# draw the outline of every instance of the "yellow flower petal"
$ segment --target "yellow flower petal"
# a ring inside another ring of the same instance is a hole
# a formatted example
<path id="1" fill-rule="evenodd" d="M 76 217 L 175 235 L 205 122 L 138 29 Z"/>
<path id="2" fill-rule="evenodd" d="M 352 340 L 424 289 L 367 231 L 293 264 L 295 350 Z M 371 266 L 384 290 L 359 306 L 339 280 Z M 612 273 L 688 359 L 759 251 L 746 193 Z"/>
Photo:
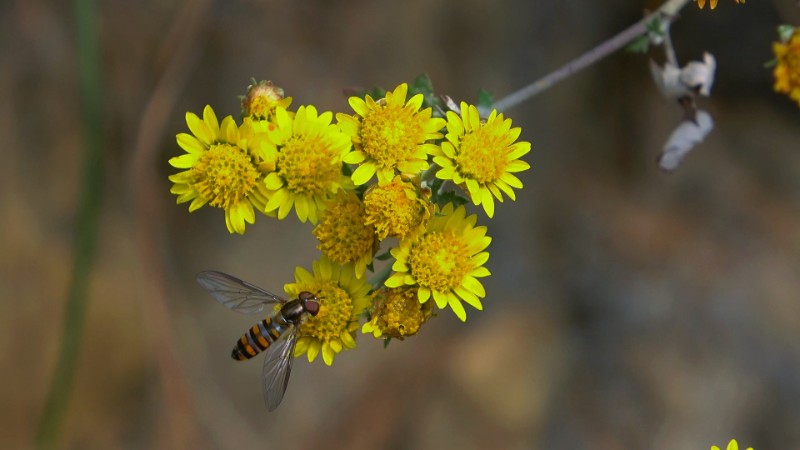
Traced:
<path id="1" fill-rule="evenodd" d="M 456 315 L 462 322 L 466 321 L 466 312 L 461 302 L 454 296 L 448 296 L 448 304 L 453 311 Z"/>
<path id="2" fill-rule="evenodd" d="M 448 303 L 448 299 L 447 294 L 441 292 L 437 290 L 432 290 L 432 295 L 434 299 L 435 302 L 440 309 L 444 309 L 447 305 Z"/>
<path id="3" fill-rule="evenodd" d="M 265 185 L 268 189 L 278 191 L 284 184 L 282 179 L 276 172 L 272 172 L 266 176 L 265 181 Z M 287 194 L 284 192 L 283 197 Z M 271 208 L 272 209 L 278 208 L 277 207 Z"/>
<path id="4" fill-rule="evenodd" d="M 322 346 L 321 342 L 317 341 L 312 341 L 308 348 L 307 353 L 308 360 L 309 362 L 313 362 L 316 358 L 320 351 L 322 347 Z"/>
<path id="5" fill-rule="evenodd" d="M 353 96 L 348 99 L 348 102 L 352 109 L 359 115 L 363 117 L 367 114 L 368 110 L 367 106 L 364 100 L 355 96 Z"/>
<path id="6" fill-rule="evenodd" d="M 213 142 L 214 136 L 208 126 L 195 114 L 187 111 L 186 116 L 186 121 L 189 128 L 193 135 L 206 147 L 207 147 Z"/>
<path id="7" fill-rule="evenodd" d="M 494 213 L 494 201 L 491 194 L 488 190 L 485 189 L 481 191 L 481 198 L 480 202 L 483 206 L 486 213 L 489 218 L 492 218 Z"/>
<path id="8" fill-rule="evenodd" d="M 347 154 L 347 156 L 342 161 L 349 164 L 357 164 L 362 162 L 366 159 L 366 155 L 360 151 L 354 151 Z"/>
<path id="9" fill-rule="evenodd" d="M 194 154 L 201 154 L 205 150 L 205 146 L 195 137 L 187 133 L 179 133 L 176 137 L 177 142 L 180 147 L 189 153 Z"/>
<path id="10" fill-rule="evenodd" d="M 197 155 L 193 154 L 186 154 L 174 157 L 169 160 L 170 165 L 176 168 L 186 169 L 192 167 L 197 161 Z"/>
<path id="11" fill-rule="evenodd" d="M 357 168 L 353 173 L 351 177 L 354 184 L 358 186 L 364 184 L 372 178 L 376 171 L 375 165 L 371 163 L 364 163 Z"/>
<path id="12" fill-rule="evenodd" d="M 473 293 L 479 297 L 485 297 L 486 293 L 484 288 L 482 284 L 475 278 L 471 276 L 467 276 L 463 279 L 462 284 L 464 288 Z"/>

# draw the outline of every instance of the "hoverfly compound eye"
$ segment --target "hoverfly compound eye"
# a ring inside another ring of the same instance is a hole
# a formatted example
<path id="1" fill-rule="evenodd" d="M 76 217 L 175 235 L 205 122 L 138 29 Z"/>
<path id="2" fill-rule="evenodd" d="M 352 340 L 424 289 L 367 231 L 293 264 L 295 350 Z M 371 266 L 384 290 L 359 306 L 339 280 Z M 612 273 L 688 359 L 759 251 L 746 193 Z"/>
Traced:
<path id="1" fill-rule="evenodd" d="M 305 307 L 309 314 L 313 316 L 317 315 L 319 311 L 319 304 L 315 297 L 314 299 L 310 299 L 305 302 Z"/>
<path id="2" fill-rule="evenodd" d="M 298 297 L 302 302 L 306 311 L 313 316 L 317 315 L 319 311 L 319 301 L 315 295 L 309 292 L 301 292 Z"/>

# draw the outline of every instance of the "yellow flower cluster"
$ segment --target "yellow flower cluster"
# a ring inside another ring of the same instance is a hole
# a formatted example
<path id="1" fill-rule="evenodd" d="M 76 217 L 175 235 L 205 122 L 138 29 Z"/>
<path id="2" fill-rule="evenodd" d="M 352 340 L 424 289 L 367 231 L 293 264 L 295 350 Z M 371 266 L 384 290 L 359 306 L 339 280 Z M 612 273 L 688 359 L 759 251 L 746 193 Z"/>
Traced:
<path id="1" fill-rule="evenodd" d="M 775 54 L 777 63 L 773 71 L 774 79 L 775 77 L 774 89 L 776 92 L 786 94 L 800 105 L 800 28 L 795 28 L 783 42 L 777 42 L 773 44 L 773 50 Z"/>
<path id="2" fill-rule="evenodd" d="M 293 211 L 299 221 L 312 223 L 321 255 L 310 271 L 297 267 L 296 282 L 284 286 L 288 296 L 312 291 L 319 300 L 319 313 L 306 319 L 299 329 L 294 356 L 305 354 L 311 362 L 321 353 L 324 362 L 331 365 L 337 352 L 354 347 L 360 318 L 367 318 L 361 331 L 382 339 L 412 337 L 433 314 L 433 306 L 452 310 L 459 319 L 466 320 L 465 303 L 480 311 L 486 292 L 479 279 L 491 275 L 485 264 L 489 260 L 487 226 L 477 226 L 477 214 L 467 215 L 466 202 L 482 207 L 489 219 L 495 214 L 495 200 L 514 199 L 522 184 L 516 174 L 531 167 L 520 158 L 530 151 L 531 143 L 518 140 L 522 131 L 496 110 L 481 118 L 477 107 L 464 102 L 448 111 L 425 104 L 423 92 L 410 93 L 405 82 L 375 99 L 370 95 L 349 97 L 353 114 L 327 112 L 319 112 L 315 106 L 306 105 L 290 110 L 292 99 L 284 96 L 284 90 L 268 82 L 253 83 L 242 98 L 242 121 L 238 124 L 230 115 L 219 122 L 213 109 L 206 105 L 201 118 L 191 112 L 185 116 L 190 133 L 178 134 L 177 143 L 186 153 L 169 159 L 172 166 L 182 171 L 170 177 L 178 203 L 189 202 L 190 212 L 206 205 L 224 210 L 228 232 L 244 234 L 246 224 L 254 224 L 256 212 L 283 220 Z M 365 277 L 375 262 L 392 258 L 370 284 Z M 379 255 L 382 243 L 390 247 Z"/>

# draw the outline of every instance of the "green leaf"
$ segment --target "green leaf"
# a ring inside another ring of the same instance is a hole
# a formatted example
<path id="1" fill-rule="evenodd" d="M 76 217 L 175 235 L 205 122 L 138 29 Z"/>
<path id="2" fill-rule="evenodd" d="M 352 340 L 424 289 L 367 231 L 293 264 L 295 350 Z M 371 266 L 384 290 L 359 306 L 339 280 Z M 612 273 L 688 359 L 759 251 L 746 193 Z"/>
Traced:
<path id="1" fill-rule="evenodd" d="M 387 260 L 392 257 L 391 253 L 390 252 L 391 249 L 387 249 L 384 253 L 378 254 L 380 255 L 375 256 L 375 260 L 376 259 L 380 261 L 384 261 Z"/>
<path id="2" fill-rule="evenodd" d="M 654 34 L 658 36 L 663 37 L 665 33 L 665 28 L 664 24 L 659 16 L 655 16 L 650 22 L 646 24 L 646 28 L 648 32 Z"/>
<path id="3" fill-rule="evenodd" d="M 480 89 L 478 93 L 477 108 L 480 110 L 492 111 L 491 110 L 493 107 L 493 101 L 492 94 L 488 91 L 484 89 Z"/>
<path id="4" fill-rule="evenodd" d="M 648 35 L 643 35 L 630 43 L 625 49 L 627 52 L 634 53 L 639 53 L 644 54 L 648 53 L 650 44 L 650 39 Z"/>
<path id="5" fill-rule="evenodd" d="M 431 191 L 431 202 L 438 203 L 439 191 L 444 181 L 443 179 L 435 178 L 431 183 L 429 187 Z"/>
<path id="6" fill-rule="evenodd" d="M 385 350 L 388 346 L 392 338 L 391 337 L 387 337 L 389 338 L 384 339 L 384 348 Z"/>
<path id="7" fill-rule="evenodd" d="M 459 194 L 454 191 L 448 191 L 440 194 L 437 202 L 440 206 L 444 206 L 448 203 L 453 203 L 455 207 L 463 205 L 469 202 L 469 199 Z"/>
<path id="8" fill-rule="evenodd" d="M 409 86 L 409 98 L 417 94 L 423 94 L 423 103 L 422 107 L 425 108 L 437 106 L 440 106 L 440 102 L 438 98 L 435 94 L 432 82 L 426 74 L 420 74 Z"/>
<path id="9" fill-rule="evenodd" d="M 627 46 L 625 50 L 632 53 L 639 53 L 646 54 L 649 50 L 651 43 L 655 44 L 662 41 L 666 33 L 666 24 L 662 21 L 660 17 L 656 16 L 649 22 L 645 26 L 647 33 L 634 40 Z"/>
<path id="10" fill-rule="evenodd" d="M 791 37 L 795 32 L 796 28 L 790 25 L 783 24 L 777 27 L 777 29 L 781 42 L 784 43 L 788 42 Z"/>
<path id="11" fill-rule="evenodd" d="M 363 201 L 363 200 L 365 193 L 369 186 L 365 184 L 357 187 L 354 190 L 358 198 Z"/>

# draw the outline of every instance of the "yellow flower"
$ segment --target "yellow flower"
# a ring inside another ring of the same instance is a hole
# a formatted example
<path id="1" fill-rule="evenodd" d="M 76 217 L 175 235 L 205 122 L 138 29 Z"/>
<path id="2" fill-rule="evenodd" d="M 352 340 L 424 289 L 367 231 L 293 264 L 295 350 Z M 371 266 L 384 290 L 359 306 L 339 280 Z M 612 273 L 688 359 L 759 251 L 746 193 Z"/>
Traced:
<path id="1" fill-rule="evenodd" d="M 391 268 L 396 272 L 385 281 L 386 287 L 418 286 L 418 298 L 421 303 L 425 303 L 432 297 L 440 309 L 449 306 L 462 321 L 466 321 L 466 312 L 461 302 L 462 300 L 479 310 L 483 309 L 480 299 L 485 296 L 484 287 L 477 278 L 489 276 L 490 272 L 483 266 L 489 258 L 489 253 L 484 251 L 491 241 L 485 226 L 475 227 L 477 215 L 466 216 L 466 209 L 462 206 L 455 208 L 449 203 L 420 230 L 402 240 L 391 252 L 396 260 Z"/>
<path id="2" fill-rule="evenodd" d="M 421 304 L 418 299 L 416 287 L 402 287 L 400 288 L 381 288 L 372 294 L 373 306 L 370 316 L 370 320 L 362 326 L 362 333 L 371 333 L 376 338 L 395 338 L 400 340 L 416 334 L 421 326 L 431 316 L 432 302 Z"/>
<path id="3" fill-rule="evenodd" d="M 318 247 L 331 261 L 343 265 L 351 262 L 355 264 L 355 273 L 357 277 L 363 277 L 367 266 L 371 261 L 378 244 L 375 234 L 374 226 L 366 223 L 364 205 L 353 191 L 342 191 L 329 201 L 319 223 L 312 232 L 320 240 Z"/>
<path id="4" fill-rule="evenodd" d="M 382 186 L 378 184 L 371 186 L 364 195 L 364 203 L 366 211 L 366 223 L 374 225 L 378 239 L 382 240 L 389 236 L 403 238 L 430 217 L 433 209 L 433 204 L 423 197 L 418 186 L 410 182 L 404 181 L 397 175 L 391 182 Z"/>
<path id="5" fill-rule="evenodd" d="M 303 222 L 310 221 L 315 224 L 318 219 L 317 211 L 324 209 L 326 200 L 340 189 L 353 187 L 350 179 L 342 174 L 342 160 L 352 149 L 350 140 L 337 125 L 331 123 L 332 113 L 328 112 L 318 115 L 315 106 L 300 106 L 293 118 L 283 107 L 276 107 L 275 127 L 267 133 L 269 140 L 264 146 L 264 152 L 268 163 L 274 167 L 275 171 L 268 174 L 265 180 L 270 196 L 265 211 L 277 211 L 279 220 L 285 218 L 293 206 L 298 217 Z"/>
<path id="6" fill-rule="evenodd" d="M 284 90 L 278 86 L 274 86 L 271 81 L 262 81 L 248 87 L 247 94 L 243 97 L 241 103 L 243 116 L 247 117 L 256 122 L 267 121 L 274 117 L 276 108 L 281 107 L 287 110 L 291 103 L 293 98 L 284 96 Z"/>
<path id="7" fill-rule="evenodd" d="M 699 8 L 702 9 L 704 8 L 706 1 L 707 0 L 693 0 L 697 2 Z M 719 0 L 710 0 L 710 9 L 715 9 L 717 5 L 718 1 Z M 745 0 L 736 0 L 734 1 L 738 4 L 743 4 L 747 1 Z"/>
<path id="8" fill-rule="evenodd" d="M 285 284 L 284 289 L 289 296 L 296 297 L 303 291 L 315 293 L 320 301 L 320 309 L 317 316 L 308 318 L 298 329 L 298 339 L 295 350 L 295 357 L 306 354 L 309 362 L 313 362 L 321 351 L 324 363 L 331 366 L 335 355 L 345 349 L 356 348 L 355 334 L 358 329 L 359 317 L 369 304 L 369 285 L 364 278 L 356 278 L 352 265 L 340 266 L 323 257 L 312 264 L 313 274 L 301 267 L 297 267 L 295 273 L 296 283 Z"/>
<path id="9" fill-rule="evenodd" d="M 735 439 L 732 439 L 728 444 L 726 450 L 739 450 L 738 443 Z M 720 450 L 720 447 L 713 445 L 712 447 L 711 445 L 711 450 Z M 748 446 L 747 450 L 753 450 L 753 448 Z"/>
<path id="10" fill-rule="evenodd" d="M 436 173 L 437 178 L 451 180 L 455 183 L 466 187 L 466 191 L 475 205 L 482 205 L 488 216 L 493 218 L 494 210 L 494 197 L 503 202 L 502 192 L 515 201 L 515 194 L 512 188 L 522 188 L 522 183 L 513 173 L 530 169 L 529 163 L 518 159 L 530 151 L 532 145 L 526 141 L 515 142 L 521 133 L 520 127 L 511 128 L 512 121 L 493 110 L 485 122 L 481 121 L 477 107 L 461 102 L 461 116 L 451 111 L 447 112 L 447 129 L 446 140 L 438 147 L 433 147 L 431 152 L 434 156 L 433 161 L 443 168 Z"/>
<path id="11" fill-rule="evenodd" d="M 429 140 L 442 138 L 440 131 L 446 123 L 443 118 L 432 118 L 432 108 L 427 108 L 420 111 L 423 101 L 423 94 L 417 94 L 407 101 L 408 85 L 404 82 L 377 102 L 367 95 L 365 100 L 358 97 L 350 97 L 349 102 L 356 115 L 337 114 L 337 120 L 344 132 L 350 136 L 356 149 L 343 160 L 349 164 L 360 164 L 351 176 L 356 185 L 364 185 L 376 174 L 381 185 L 389 183 L 394 177 L 396 170 L 404 174 L 415 174 L 428 169 L 427 154 L 432 144 L 425 143 Z"/>
<path id="12" fill-rule="evenodd" d="M 788 94 L 791 99 L 796 101 L 800 106 L 800 32 L 795 31 L 786 43 L 773 43 L 773 49 L 777 60 L 777 64 L 773 72 L 775 80 L 774 89 L 776 92 Z"/>
<path id="13" fill-rule="evenodd" d="M 176 168 L 185 170 L 169 177 L 174 184 L 170 191 L 178 195 L 177 203 L 191 202 L 188 211 L 193 212 L 206 204 L 224 209 L 226 224 L 229 232 L 243 234 L 245 230 L 245 223 L 255 223 L 254 207 L 262 212 L 267 202 L 268 194 L 263 184 L 264 176 L 261 166 L 264 155 L 256 150 L 258 139 L 246 124 L 238 127 L 231 116 L 225 117 L 220 125 L 212 108 L 206 105 L 202 119 L 190 112 L 186 114 L 187 124 L 192 134 L 184 133 L 177 134 L 177 142 L 187 153 L 170 159 L 169 163 Z"/>

